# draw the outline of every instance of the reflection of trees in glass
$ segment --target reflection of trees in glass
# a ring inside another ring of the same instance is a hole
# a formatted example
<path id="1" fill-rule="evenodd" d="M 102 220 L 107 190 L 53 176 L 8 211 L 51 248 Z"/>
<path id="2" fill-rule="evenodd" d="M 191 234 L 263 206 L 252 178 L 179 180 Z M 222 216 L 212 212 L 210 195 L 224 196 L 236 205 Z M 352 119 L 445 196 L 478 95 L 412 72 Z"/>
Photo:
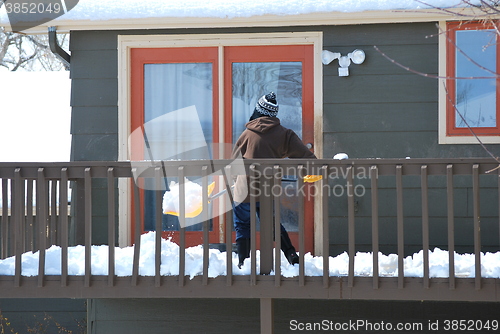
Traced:
<path id="1" fill-rule="evenodd" d="M 495 36 L 493 30 L 489 29 L 483 29 L 473 30 L 462 30 L 456 31 L 456 41 L 457 45 L 456 54 L 456 77 L 466 77 L 472 79 L 460 79 L 456 81 L 456 106 L 457 110 L 456 125 L 458 127 L 492 127 L 496 126 L 496 79 L 485 79 L 485 77 L 494 77 L 496 72 L 496 48 L 492 46 L 492 35 Z"/>
<path id="2" fill-rule="evenodd" d="M 280 106 L 278 118 L 279 117 L 283 125 L 294 130 L 301 138 L 302 132 L 302 62 L 244 62 L 232 64 L 233 124 L 233 143 L 244 128 L 244 125 L 252 113 L 259 97 L 271 91 L 276 93 L 278 102 Z"/>

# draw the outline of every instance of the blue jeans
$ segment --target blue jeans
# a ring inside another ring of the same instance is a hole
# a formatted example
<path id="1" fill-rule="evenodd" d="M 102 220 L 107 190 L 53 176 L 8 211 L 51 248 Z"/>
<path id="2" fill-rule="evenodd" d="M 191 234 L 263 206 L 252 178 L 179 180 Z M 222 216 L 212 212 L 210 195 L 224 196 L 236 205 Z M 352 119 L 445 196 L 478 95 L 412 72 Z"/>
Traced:
<path id="1" fill-rule="evenodd" d="M 233 218 L 234 226 L 236 234 L 236 240 L 243 238 L 250 238 L 250 219 L 251 221 L 250 212 L 250 203 L 234 203 L 236 204 L 233 211 Z M 256 212 L 259 219 L 260 219 L 260 204 L 258 201 L 256 204 Z M 285 228 L 280 223 L 281 233 L 286 232 Z"/>

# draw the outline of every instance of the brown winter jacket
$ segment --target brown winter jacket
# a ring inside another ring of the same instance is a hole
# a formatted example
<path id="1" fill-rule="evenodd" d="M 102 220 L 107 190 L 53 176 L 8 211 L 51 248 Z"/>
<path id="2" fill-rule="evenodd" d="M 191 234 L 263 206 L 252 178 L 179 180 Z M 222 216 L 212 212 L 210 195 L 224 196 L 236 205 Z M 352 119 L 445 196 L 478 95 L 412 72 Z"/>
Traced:
<path id="1" fill-rule="evenodd" d="M 244 159 L 279 158 L 297 158 L 316 159 L 316 156 L 303 144 L 301 140 L 293 130 L 283 127 L 278 117 L 260 117 L 247 123 L 246 128 L 240 136 L 235 145 L 233 153 L 233 159 L 240 153 Z M 234 202 L 248 202 L 248 179 L 243 176 L 238 176 L 235 187 L 234 198 Z"/>

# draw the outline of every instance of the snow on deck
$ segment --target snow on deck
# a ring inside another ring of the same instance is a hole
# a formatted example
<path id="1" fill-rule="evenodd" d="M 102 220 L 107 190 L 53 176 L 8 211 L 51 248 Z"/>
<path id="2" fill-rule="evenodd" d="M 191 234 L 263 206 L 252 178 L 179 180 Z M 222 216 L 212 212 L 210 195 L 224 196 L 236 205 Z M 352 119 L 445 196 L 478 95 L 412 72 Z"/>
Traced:
<path id="1" fill-rule="evenodd" d="M 141 235 L 141 245 L 139 271 L 140 276 L 155 276 L 155 231 Z M 162 276 L 179 275 L 179 246 L 169 240 L 161 239 L 161 265 L 160 270 Z M 132 276 L 132 269 L 134 246 L 122 248 L 115 247 L 115 272 L 117 276 Z M 448 251 L 436 248 L 429 252 L 430 277 L 448 277 Z M 202 274 L 203 266 L 203 247 L 200 245 L 186 249 L 185 274 L 191 278 Z M 85 272 L 85 246 L 74 246 L 68 248 L 68 275 L 84 276 Z M 91 275 L 108 275 L 108 246 L 91 246 Z M 475 254 L 461 254 L 455 253 L 455 277 L 473 278 L 475 274 Z M 481 253 L 482 277 L 487 278 L 500 278 L 500 252 L 494 253 Z M 208 277 L 226 276 L 226 253 L 213 249 L 209 249 L 209 264 Z M 51 246 L 46 252 L 45 275 L 61 275 L 61 246 Z M 396 254 L 384 255 L 379 252 L 379 276 L 384 277 L 397 277 L 398 271 L 398 258 Z M 423 250 L 404 259 L 404 272 L 406 277 L 423 277 Z M 348 276 L 349 255 L 345 252 L 337 256 L 329 258 L 329 276 Z M 373 272 L 372 261 L 372 253 L 358 252 L 355 257 L 355 276 L 372 276 Z M 22 276 L 37 276 L 38 270 L 39 252 L 27 252 L 22 255 Z M 304 254 L 306 276 L 323 276 L 323 257 Z M 282 254 L 281 263 L 281 272 L 284 277 L 299 277 L 299 266 L 290 266 Z M 240 270 L 237 266 L 238 261 L 237 254 L 233 253 L 232 262 L 233 275 L 250 275 L 250 259 L 246 260 L 244 265 Z M 14 275 L 15 265 L 14 256 L 0 261 L 0 275 Z M 257 274 L 259 271 L 259 251 L 257 251 Z"/>

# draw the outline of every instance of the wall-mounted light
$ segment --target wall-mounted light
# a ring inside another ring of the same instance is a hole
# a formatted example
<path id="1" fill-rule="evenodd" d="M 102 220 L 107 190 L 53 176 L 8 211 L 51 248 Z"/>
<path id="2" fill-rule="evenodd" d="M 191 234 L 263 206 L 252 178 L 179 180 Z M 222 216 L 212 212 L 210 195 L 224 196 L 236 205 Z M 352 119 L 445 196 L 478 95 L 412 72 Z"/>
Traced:
<path id="1" fill-rule="evenodd" d="M 363 63 L 365 59 L 365 55 L 364 51 L 359 49 L 355 49 L 354 51 L 350 53 L 346 56 L 342 56 L 339 52 L 333 52 L 326 50 L 322 50 L 322 61 L 324 65 L 330 64 L 333 60 L 338 59 L 339 61 L 339 67 L 338 71 L 340 76 L 348 76 L 349 74 L 348 68 L 351 63 L 351 61 L 355 64 L 359 64 Z"/>

